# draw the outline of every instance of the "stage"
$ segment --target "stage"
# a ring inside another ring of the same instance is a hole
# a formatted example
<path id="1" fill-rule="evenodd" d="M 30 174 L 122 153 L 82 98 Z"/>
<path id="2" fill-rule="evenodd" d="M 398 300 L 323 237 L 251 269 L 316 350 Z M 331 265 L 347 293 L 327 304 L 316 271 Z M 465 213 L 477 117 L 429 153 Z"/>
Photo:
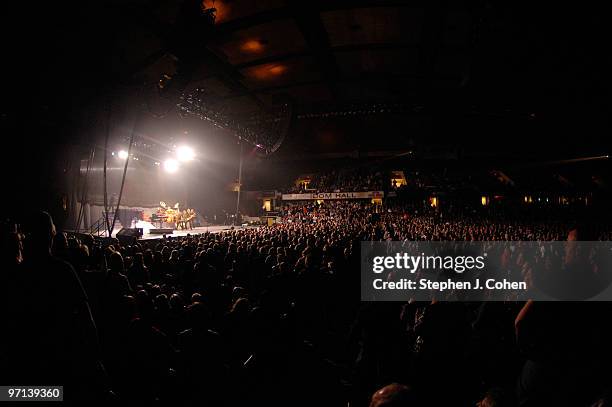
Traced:
<path id="1" fill-rule="evenodd" d="M 166 234 L 167 237 L 178 237 L 182 236 L 206 233 L 218 233 L 224 231 L 229 230 L 233 227 L 230 225 L 210 225 L 212 226 L 196 227 L 190 230 L 174 230 L 170 233 Z M 149 229 L 143 229 L 143 236 L 138 239 L 141 240 L 150 240 L 159 239 L 163 238 L 164 234 L 153 234 L 149 233 Z M 112 237 L 116 237 L 117 233 L 123 228 L 120 226 L 114 229 L 112 233 Z M 236 226 L 233 230 L 239 230 L 249 228 L 257 228 L 250 226 L 247 227 L 243 226 Z"/>
<path id="2" fill-rule="evenodd" d="M 167 234 L 166 236 L 170 237 L 175 237 L 198 234 L 207 233 L 218 233 L 223 231 L 230 230 L 233 226 L 217 225 L 218 226 L 197 227 L 190 230 L 174 230 L 172 234 Z M 153 234 L 147 233 L 142 236 L 139 240 L 147 240 L 160 239 L 164 236 L 160 234 Z M 250 228 L 257 228 L 255 227 L 248 227 L 238 226 L 233 228 L 236 230 L 240 230 Z"/>

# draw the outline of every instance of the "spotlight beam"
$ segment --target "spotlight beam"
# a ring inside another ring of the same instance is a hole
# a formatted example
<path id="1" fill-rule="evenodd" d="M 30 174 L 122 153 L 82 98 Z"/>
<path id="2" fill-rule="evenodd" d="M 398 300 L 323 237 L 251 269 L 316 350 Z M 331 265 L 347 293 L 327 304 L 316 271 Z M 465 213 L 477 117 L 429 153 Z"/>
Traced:
<path id="1" fill-rule="evenodd" d="M 165 171 L 169 173 L 174 173 L 178 171 L 179 167 L 179 163 L 175 160 L 170 158 L 166 160 L 163 164 Z"/>
<path id="2" fill-rule="evenodd" d="M 195 152 L 191 147 L 187 146 L 179 146 L 176 150 L 176 154 L 179 161 L 184 161 L 182 162 L 191 161 L 195 158 Z"/>

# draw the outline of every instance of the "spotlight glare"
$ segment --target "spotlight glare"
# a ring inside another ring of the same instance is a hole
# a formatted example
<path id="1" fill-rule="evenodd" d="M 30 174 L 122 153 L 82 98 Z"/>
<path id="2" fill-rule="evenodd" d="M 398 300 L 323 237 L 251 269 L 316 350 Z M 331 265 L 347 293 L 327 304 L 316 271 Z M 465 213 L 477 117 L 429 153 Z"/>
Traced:
<path id="1" fill-rule="evenodd" d="M 120 150 L 118 153 L 118 157 L 121 159 L 126 159 L 128 158 L 128 154 L 127 151 L 123 150 Z"/>
<path id="2" fill-rule="evenodd" d="M 167 159 L 164 163 L 164 168 L 166 172 L 171 173 L 175 173 L 178 169 L 178 163 L 176 160 L 172 159 Z"/>
<path id="3" fill-rule="evenodd" d="M 176 149 L 176 153 L 177 157 L 180 161 L 190 161 L 194 159 L 195 158 L 195 154 L 194 150 L 190 147 L 186 146 L 181 146 Z"/>

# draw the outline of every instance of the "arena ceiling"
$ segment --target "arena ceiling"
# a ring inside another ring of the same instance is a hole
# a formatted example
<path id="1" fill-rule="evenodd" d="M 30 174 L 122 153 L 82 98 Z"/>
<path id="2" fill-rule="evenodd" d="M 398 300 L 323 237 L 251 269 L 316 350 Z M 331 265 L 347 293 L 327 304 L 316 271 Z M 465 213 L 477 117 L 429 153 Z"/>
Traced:
<path id="1" fill-rule="evenodd" d="M 480 25 L 479 14 L 484 6 L 457 2 L 427 1 L 342 1 L 335 0 L 300 2 L 276 0 L 206 0 L 204 5 L 218 9 L 215 27 L 199 43 L 201 63 L 191 76 L 188 87 L 203 88 L 218 97 L 231 99 L 235 109 L 252 110 L 288 99 L 305 106 L 323 103 L 374 101 L 404 101 L 434 89 L 451 89 L 463 87 L 469 78 L 471 57 Z M 180 1 L 161 1 L 149 3 L 147 13 L 142 13 L 143 4 L 134 4 L 131 12 L 136 22 L 123 33 L 116 33 L 118 37 L 140 37 L 140 41 L 124 42 L 123 55 L 129 55 L 127 70 L 150 81 L 174 69 L 176 64 L 168 45 L 180 11 Z"/>
<path id="2" fill-rule="evenodd" d="M 205 89 L 210 96 L 220 99 L 234 113 L 251 113 L 269 109 L 280 102 L 291 101 L 304 113 L 347 109 L 346 105 L 358 103 L 402 103 L 416 110 L 426 108 L 473 114 L 516 116 L 526 118 L 582 109 L 599 113 L 600 104 L 609 88 L 610 57 L 602 52 L 609 29 L 601 14 L 556 6 L 554 10 L 488 1 L 404 0 L 320 0 L 306 1 L 270 0 L 204 0 L 204 6 L 218 10 L 213 29 L 195 33 L 182 29 L 186 5 L 193 3 L 197 7 L 200 0 L 133 0 L 108 3 L 106 12 L 113 23 L 112 71 L 135 83 L 154 83 L 165 74 L 173 76 L 185 58 L 176 58 L 178 46 L 196 56 L 182 86 L 187 92 L 196 88 Z"/>
<path id="3" fill-rule="evenodd" d="M 3 118 L 15 113 L 62 126 L 70 125 L 76 111 L 91 104 L 91 111 L 105 105 L 101 97 L 113 88 L 147 88 L 153 95 L 160 80 L 166 77 L 179 83 L 176 88 L 190 92 L 198 87 L 225 104 L 224 110 L 249 113 L 268 110 L 279 102 L 292 101 L 302 114 L 340 110 L 358 103 L 398 103 L 408 106 L 415 115 L 428 114 L 437 109 L 456 115 L 497 117 L 508 116 L 528 120 L 543 120 L 552 115 L 561 129 L 569 127 L 561 121 L 574 120 L 573 127 L 604 123 L 609 101 L 611 57 L 605 51 L 610 29 L 603 13 L 556 5 L 554 9 L 481 0 L 325 0 L 303 1 L 277 0 L 204 0 L 204 6 L 217 8 L 215 26 L 204 30 L 185 29 L 193 22 L 186 17 L 198 11 L 200 0 L 104 0 L 97 2 L 43 2 L 36 7 L 24 2 L 10 3 L 7 17 L 17 22 L 15 26 L 3 25 L 4 37 L 10 39 L 5 50 L 6 86 L 3 93 Z M 177 94 L 161 101 L 168 106 L 152 106 L 154 112 L 164 112 L 176 107 Z M 122 96 L 115 90 L 110 97 L 117 100 Z M 504 123 L 494 125 L 501 129 L 508 126 Z M 444 116 L 435 123 L 448 121 Z"/>

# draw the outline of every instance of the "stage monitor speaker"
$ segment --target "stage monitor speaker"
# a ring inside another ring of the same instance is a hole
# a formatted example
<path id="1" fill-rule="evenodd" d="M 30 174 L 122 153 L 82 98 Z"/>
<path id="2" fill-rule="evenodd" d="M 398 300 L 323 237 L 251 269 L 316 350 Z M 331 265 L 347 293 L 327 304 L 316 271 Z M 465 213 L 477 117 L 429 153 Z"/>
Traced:
<path id="1" fill-rule="evenodd" d="M 117 233 L 116 237 L 120 242 L 122 244 L 133 244 L 137 239 L 143 235 L 143 228 L 123 228 Z"/>
<path id="2" fill-rule="evenodd" d="M 157 229 L 149 229 L 149 234 L 155 234 L 159 235 L 168 234 L 173 234 L 173 232 L 174 230 L 170 228 L 161 228 Z"/>
<path id="3" fill-rule="evenodd" d="M 143 234 L 143 229 L 141 228 L 122 228 L 117 234 L 117 236 L 130 236 L 141 237 Z"/>

